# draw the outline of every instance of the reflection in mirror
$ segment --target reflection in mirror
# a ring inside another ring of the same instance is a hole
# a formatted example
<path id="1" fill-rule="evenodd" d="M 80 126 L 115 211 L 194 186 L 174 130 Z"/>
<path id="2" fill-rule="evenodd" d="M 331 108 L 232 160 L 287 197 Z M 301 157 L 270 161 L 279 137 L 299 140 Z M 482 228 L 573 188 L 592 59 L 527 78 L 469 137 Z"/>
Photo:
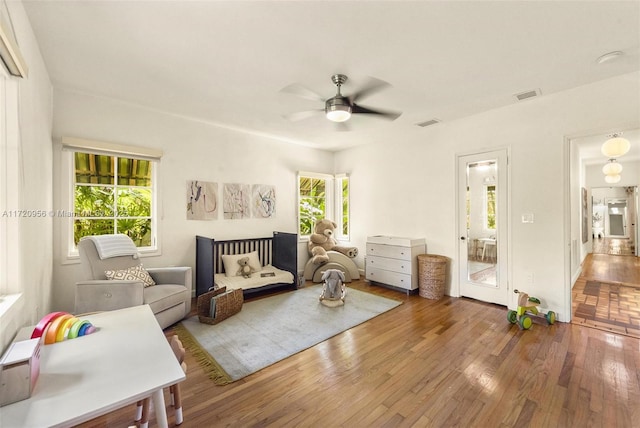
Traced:
<path id="1" fill-rule="evenodd" d="M 497 287 L 497 268 L 498 264 L 497 251 L 497 224 L 496 220 L 497 210 L 497 164 L 494 159 L 480 162 L 471 163 L 467 165 L 467 195 L 466 200 L 467 222 L 468 267 L 467 272 L 468 280 L 473 283 Z"/>

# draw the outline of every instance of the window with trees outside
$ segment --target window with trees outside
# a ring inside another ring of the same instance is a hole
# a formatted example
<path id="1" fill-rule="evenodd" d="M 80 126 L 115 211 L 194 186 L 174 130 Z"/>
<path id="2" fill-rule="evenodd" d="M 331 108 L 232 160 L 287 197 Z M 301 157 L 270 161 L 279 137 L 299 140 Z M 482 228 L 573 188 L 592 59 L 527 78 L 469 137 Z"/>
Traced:
<path id="1" fill-rule="evenodd" d="M 139 248 L 154 248 L 156 244 L 154 193 L 154 173 L 156 161 L 122 156 L 88 153 L 76 151 L 73 155 L 73 242 L 75 248 L 82 236 L 120 233 L 128 235 Z"/>
<path id="2" fill-rule="evenodd" d="M 332 175 L 301 172 L 298 177 L 299 195 L 299 234 L 304 237 L 313 233 L 314 226 L 316 221 L 326 218 L 334 221 L 338 226 L 335 238 L 348 239 L 350 219 L 349 210 L 349 199 L 350 195 L 349 178 L 346 174 Z"/>
<path id="3" fill-rule="evenodd" d="M 496 227 L 496 185 L 485 186 L 486 205 L 485 206 L 485 224 L 487 229 L 494 230 Z"/>

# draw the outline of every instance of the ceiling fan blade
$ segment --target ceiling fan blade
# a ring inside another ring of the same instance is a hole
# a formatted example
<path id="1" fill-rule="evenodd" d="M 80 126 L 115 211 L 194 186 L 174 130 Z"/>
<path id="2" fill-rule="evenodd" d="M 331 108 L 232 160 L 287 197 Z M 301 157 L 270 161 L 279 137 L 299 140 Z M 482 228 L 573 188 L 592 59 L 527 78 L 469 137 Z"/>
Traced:
<path id="1" fill-rule="evenodd" d="M 351 130 L 349 125 L 345 122 L 334 122 L 334 126 L 336 131 L 343 132 L 347 132 Z"/>
<path id="2" fill-rule="evenodd" d="M 371 109 L 358 105 L 353 104 L 352 109 L 352 114 L 369 114 L 376 115 L 389 120 L 394 120 L 398 118 L 402 113 L 402 112 L 385 111 L 381 110 L 375 110 Z"/>
<path id="3" fill-rule="evenodd" d="M 295 83 L 285 87 L 281 89 L 281 93 L 282 92 L 298 96 L 302 98 L 308 99 L 314 101 L 318 101 L 324 103 L 326 100 L 322 96 L 311 90 L 297 83 Z"/>
<path id="4" fill-rule="evenodd" d="M 282 116 L 288 120 L 293 122 L 301 120 L 306 119 L 319 114 L 324 113 L 324 109 L 319 109 L 315 110 L 311 110 L 295 112 L 287 115 Z"/>
<path id="5" fill-rule="evenodd" d="M 358 99 L 362 99 L 375 93 L 385 89 L 391 86 L 389 83 L 375 78 L 371 77 L 366 85 L 350 96 L 349 98 L 352 103 L 355 103 Z"/>

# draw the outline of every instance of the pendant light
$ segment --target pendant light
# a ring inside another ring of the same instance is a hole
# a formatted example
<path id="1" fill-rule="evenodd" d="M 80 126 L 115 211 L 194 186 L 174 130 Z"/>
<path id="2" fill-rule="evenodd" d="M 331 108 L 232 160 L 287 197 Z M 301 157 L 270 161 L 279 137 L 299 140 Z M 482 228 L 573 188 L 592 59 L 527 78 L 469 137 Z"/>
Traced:
<path id="1" fill-rule="evenodd" d="M 609 184 L 614 184 L 620 182 L 621 178 L 622 177 L 618 174 L 614 174 L 616 175 L 606 175 L 605 178 L 605 182 Z"/>
<path id="2" fill-rule="evenodd" d="M 610 159 L 608 163 L 603 166 L 602 170 L 605 175 L 618 175 L 622 172 L 623 166 L 617 162 L 616 159 Z"/>
<path id="3" fill-rule="evenodd" d="M 610 159 L 617 158 L 627 153 L 630 149 L 630 144 L 629 140 L 621 137 L 622 133 L 615 133 L 610 135 L 610 138 L 602 145 L 601 150 L 606 157 Z"/>

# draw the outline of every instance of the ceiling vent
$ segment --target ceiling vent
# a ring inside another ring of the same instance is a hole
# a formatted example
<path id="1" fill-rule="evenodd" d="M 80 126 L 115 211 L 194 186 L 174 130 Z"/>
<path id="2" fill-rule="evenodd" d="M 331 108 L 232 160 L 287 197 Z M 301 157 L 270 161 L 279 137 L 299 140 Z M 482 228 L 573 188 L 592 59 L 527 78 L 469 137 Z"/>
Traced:
<path id="1" fill-rule="evenodd" d="M 416 124 L 416 125 L 421 127 L 425 127 L 429 126 L 434 125 L 441 122 L 441 120 L 439 119 L 435 119 L 435 118 Z"/>
<path id="2" fill-rule="evenodd" d="M 540 95 L 540 91 L 539 89 L 535 89 L 535 90 L 528 91 L 521 93 L 515 95 L 518 101 L 522 101 L 531 98 L 536 97 Z"/>

